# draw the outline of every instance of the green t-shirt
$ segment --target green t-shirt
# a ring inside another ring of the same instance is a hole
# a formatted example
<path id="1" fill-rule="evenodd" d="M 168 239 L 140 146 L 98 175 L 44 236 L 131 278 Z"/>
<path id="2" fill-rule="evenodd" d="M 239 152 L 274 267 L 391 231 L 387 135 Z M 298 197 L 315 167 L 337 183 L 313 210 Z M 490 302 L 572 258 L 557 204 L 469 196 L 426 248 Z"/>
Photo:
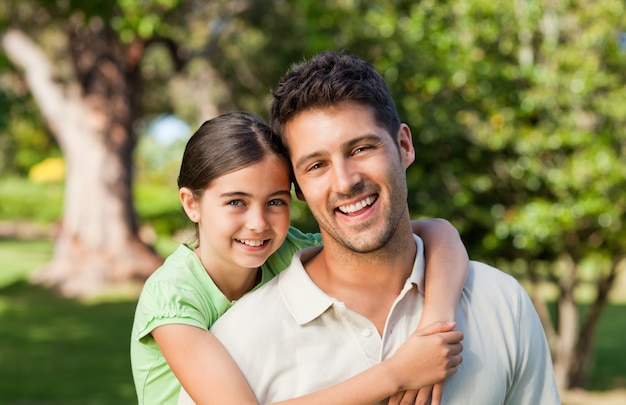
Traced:
<path id="1" fill-rule="evenodd" d="M 235 303 L 224 296 L 207 273 L 196 254 L 186 245 L 182 245 L 165 260 L 164 264 L 151 275 L 144 285 L 137 305 L 131 337 L 131 360 L 133 376 L 139 404 L 154 405 L 177 404 L 180 388 L 180 384 L 170 369 L 151 333 L 156 327 L 168 324 L 184 324 L 207 329 L 225 312 Z M 277 251 L 271 255 L 261 269 L 262 273 L 261 281 L 255 289 L 264 284 L 287 267 L 291 262 L 294 253 L 301 249 L 321 244 L 320 234 L 305 234 L 292 227 L 289 231 L 286 240 Z"/>

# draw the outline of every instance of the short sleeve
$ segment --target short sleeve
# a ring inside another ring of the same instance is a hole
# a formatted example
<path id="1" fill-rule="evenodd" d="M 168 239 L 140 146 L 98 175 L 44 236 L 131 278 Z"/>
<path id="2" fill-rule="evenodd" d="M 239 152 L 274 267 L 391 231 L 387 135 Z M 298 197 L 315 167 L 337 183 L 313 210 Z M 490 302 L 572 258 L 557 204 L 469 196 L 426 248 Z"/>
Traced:
<path id="1" fill-rule="evenodd" d="M 318 246 L 322 244 L 321 235 L 318 233 L 304 233 L 298 229 L 290 226 L 286 239 L 278 250 L 268 258 L 265 266 L 274 276 L 278 274 L 283 270 L 289 266 L 295 253 L 300 250 L 314 246 Z"/>
<path id="2" fill-rule="evenodd" d="M 135 339 L 141 340 L 159 326 L 170 324 L 183 324 L 208 329 L 211 318 L 216 320 L 217 316 L 211 316 L 211 309 L 206 307 L 203 299 L 199 296 L 198 292 L 181 285 L 165 281 L 156 281 L 145 285 L 137 306 L 135 323 L 136 331 Z"/>

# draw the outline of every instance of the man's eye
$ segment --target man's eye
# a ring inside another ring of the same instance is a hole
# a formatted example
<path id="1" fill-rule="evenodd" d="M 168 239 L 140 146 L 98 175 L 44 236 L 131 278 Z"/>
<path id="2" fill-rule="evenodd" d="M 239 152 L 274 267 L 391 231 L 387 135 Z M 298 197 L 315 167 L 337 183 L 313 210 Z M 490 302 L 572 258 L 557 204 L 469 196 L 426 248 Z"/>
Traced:
<path id="1" fill-rule="evenodd" d="M 364 146 L 360 146 L 354 149 L 353 154 L 358 154 L 369 150 L 372 149 L 372 146 L 366 145 Z"/>
<path id="2" fill-rule="evenodd" d="M 319 162 L 312 164 L 308 167 L 307 171 L 314 171 L 319 169 L 323 167 L 323 163 Z"/>

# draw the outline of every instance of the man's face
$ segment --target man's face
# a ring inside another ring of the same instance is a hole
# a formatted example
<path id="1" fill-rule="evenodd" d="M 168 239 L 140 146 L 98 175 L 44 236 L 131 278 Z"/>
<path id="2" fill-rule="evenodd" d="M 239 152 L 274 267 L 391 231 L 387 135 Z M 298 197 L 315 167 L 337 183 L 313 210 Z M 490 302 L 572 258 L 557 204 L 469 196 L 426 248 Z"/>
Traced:
<path id="1" fill-rule="evenodd" d="M 402 125 L 398 133 L 393 135 L 398 141 L 399 148 L 385 128 L 378 126 L 370 109 L 354 103 L 344 103 L 330 108 L 308 110 L 298 114 L 284 127 L 296 178 L 302 193 L 318 223 L 326 246 L 335 243 L 354 252 L 365 253 L 375 251 L 385 246 L 393 236 L 400 220 L 407 215 L 406 168 L 415 160 L 410 131 L 406 125 Z"/>

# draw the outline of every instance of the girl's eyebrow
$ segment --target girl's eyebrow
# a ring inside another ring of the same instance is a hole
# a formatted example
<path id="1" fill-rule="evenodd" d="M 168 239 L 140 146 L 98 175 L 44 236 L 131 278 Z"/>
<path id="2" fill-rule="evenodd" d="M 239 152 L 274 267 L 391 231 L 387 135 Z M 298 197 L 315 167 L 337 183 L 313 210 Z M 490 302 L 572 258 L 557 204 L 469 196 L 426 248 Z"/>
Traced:
<path id="1" fill-rule="evenodd" d="M 247 197 L 249 198 L 253 196 L 252 194 L 240 191 L 233 191 L 231 192 L 226 192 L 219 195 L 220 198 Z M 278 190 L 270 194 L 268 197 L 272 197 L 288 195 L 290 196 L 291 194 L 289 189 L 285 189 L 283 190 Z"/>
<path id="2" fill-rule="evenodd" d="M 271 194 L 270 193 L 270 197 L 287 196 L 291 196 L 291 194 L 290 190 L 280 190 L 275 192 Z"/>
<path id="3" fill-rule="evenodd" d="M 240 197 L 249 197 L 252 195 L 251 194 L 243 192 L 237 191 L 233 191 L 231 192 L 226 192 L 219 195 L 219 197 L 225 198 Z"/>

